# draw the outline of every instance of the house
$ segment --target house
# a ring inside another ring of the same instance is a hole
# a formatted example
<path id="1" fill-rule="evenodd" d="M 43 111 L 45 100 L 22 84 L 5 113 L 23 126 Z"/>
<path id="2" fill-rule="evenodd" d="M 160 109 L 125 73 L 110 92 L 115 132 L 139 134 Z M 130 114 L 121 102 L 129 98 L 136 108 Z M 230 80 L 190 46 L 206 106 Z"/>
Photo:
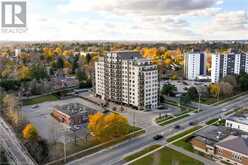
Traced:
<path id="1" fill-rule="evenodd" d="M 194 149 L 201 152 L 220 160 L 236 165 L 248 165 L 248 138 L 241 134 L 246 134 L 238 130 L 225 127 L 221 126 L 219 127 L 213 126 L 209 126 L 208 128 L 201 130 L 194 134 L 194 136 L 191 140 L 191 143 Z"/>
<path id="2" fill-rule="evenodd" d="M 221 126 L 221 127 L 214 126 L 210 126 L 205 129 L 203 129 L 194 134 L 194 137 L 191 141 L 191 143 L 194 149 L 209 155 L 213 155 L 214 153 L 214 147 L 216 143 L 225 138 L 230 134 L 230 130 L 226 128 Z"/>
<path id="3" fill-rule="evenodd" d="M 93 110 L 81 104 L 77 103 L 70 103 L 70 104 L 59 106 L 55 106 L 53 111 L 51 115 L 60 122 L 71 126 L 76 125 L 80 125 L 88 122 L 88 116 L 96 113 L 96 110 Z"/>
<path id="4" fill-rule="evenodd" d="M 215 145 L 215 151 L 216 149 L 215 155 L 218 159 L 223 160 L 229 163 L 237 165 L 248 165 L 248 138 L 246 137 L 234 136 L 232 135 L 228 137 L 219 142 Z"/>
<path id="5" fill-rule="evenodd" d="M 226 119 L 226 123 L 225 126 L 229 128 L 236 129 L 243 131 L 248 133 L 248 118 L 245 116 L 233 116 L 231 117 L 230 117 Z"/>

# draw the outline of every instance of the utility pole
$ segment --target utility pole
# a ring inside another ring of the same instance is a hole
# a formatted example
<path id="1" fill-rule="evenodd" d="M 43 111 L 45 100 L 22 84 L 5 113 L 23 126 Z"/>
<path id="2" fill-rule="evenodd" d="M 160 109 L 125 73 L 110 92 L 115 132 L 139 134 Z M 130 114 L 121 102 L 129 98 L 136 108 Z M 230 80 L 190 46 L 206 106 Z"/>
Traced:
<path id="1" fill-rule="evenodd" d="M 133 125 L 135 128 L 135 111 L 133 111 Z"/>
<path id="2" fill-rule="evenodd" d="M 200 97 L 200 92 L 198 92 L 199 98 L 198 109 L 198 113 L 200 110 L 201 98 L 200 99 L 201 95 Z"/>
<path id="3" fill-rule="evenodd" d="M 66 132 L 65 129 L 63 135 L 64 133 L 64 163 L 66 163 L 66 156 L 67 158 L 66 153 Z"/>

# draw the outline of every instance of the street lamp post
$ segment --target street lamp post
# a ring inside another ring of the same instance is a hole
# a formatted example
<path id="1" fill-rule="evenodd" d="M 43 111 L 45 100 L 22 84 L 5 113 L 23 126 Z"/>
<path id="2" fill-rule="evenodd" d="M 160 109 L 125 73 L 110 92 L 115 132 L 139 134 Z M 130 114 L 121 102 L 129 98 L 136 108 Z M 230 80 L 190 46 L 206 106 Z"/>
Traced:
<path id="1" fill-rule="evenodd" d="M 198 113 L 200 110 L 201 99 L 200 92 L 198 92 L 199 98 L 198 109 Z"/>
<path id="2" fill-rule="evenodd" d="M 66 151 L 66 132 L 64 132 L 64 163 L 66 163 L 66 156 L 67 158 Z"/>
<path id="3" fill-rule="evenodd" d="M 135 111 L 133 111 L 133 125 L 135 128 Z"/>

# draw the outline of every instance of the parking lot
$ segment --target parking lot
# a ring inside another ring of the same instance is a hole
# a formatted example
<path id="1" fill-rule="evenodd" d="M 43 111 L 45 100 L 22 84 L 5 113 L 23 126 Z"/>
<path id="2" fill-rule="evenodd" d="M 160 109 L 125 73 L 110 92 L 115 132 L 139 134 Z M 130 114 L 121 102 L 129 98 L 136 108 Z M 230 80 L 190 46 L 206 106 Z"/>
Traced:
<path id="1" fill-rule="evenodd" d="M 168 83 L 176 86 L 177 88 L 177 92 L 180 93 L 186 93 L 188 88 L 193 87 L 191 86 L 196 87 L 203 86 L 207 86 L 212 82 L 200 82 L 196 81 L 182 80 L 184 81 L 178 80 L 167 80 L 165 81 L 160 81 L 160 87 L 162 90 L 163 85 Z"/>
<path id="2" fill-rule="evenodd" d="M 65 140 L 68 142 L 74 139 L 74 135 L 72 131 L 69 130 L 69 126 L 64 124 L 60 123 L 51 116 L 51 112 L 53 111 L 53 107 L 56 105 L 62 105 L 72 103 L 80 103 L 93 109 L 97 109 L 99 110 L 100 108 L 91 103 L 85 101 L 79 98 L 73 98 L 71 99 L 63 100 L 48 102 L 42 103 L 38 105 L 38 106 L 34 108 L 33 106 L 24 106 L 22 109 L 23 115 L 25 119 L 33 124 L 37 129 L 41 137 L 48 140 L 50 142 L 54 142 L 55 140 L 60 142 L 64 142 Z M 81 137 L 85 137 L 86 136 L 88 132 L 86 127 L 88 126 L 86 125 L 82 125 L 80 130 L 77 132 L 77 136 Z M 66 135 L 64 139 L 64 134 L 66 134 Z"/>

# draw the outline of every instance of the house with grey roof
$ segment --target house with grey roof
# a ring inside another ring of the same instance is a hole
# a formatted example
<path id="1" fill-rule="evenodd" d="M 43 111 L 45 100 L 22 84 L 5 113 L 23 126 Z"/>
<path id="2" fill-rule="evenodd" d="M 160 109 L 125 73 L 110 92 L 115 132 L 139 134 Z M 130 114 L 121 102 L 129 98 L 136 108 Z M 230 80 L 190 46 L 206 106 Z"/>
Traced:
<path id="1" fill-rule="evenodd" d="M 248 165 L 248 140 L 247 136 L 245 137 L 239 136 L 235 136 L 231 135 L 217 143 L 216 145 L 215 143 L 215 155 L 218 159 L 223 160 L 229 163 L 239 165 Z"/>

